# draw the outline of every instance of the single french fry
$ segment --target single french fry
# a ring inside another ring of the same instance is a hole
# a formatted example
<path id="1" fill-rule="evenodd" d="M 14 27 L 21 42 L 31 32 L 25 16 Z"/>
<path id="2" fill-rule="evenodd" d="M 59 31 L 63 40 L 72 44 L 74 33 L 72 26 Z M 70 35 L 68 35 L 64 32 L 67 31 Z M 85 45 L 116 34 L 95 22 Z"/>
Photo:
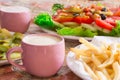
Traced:
<path id="1" fill-rule="evenodd" d="M 79 59 L 80 58 L 80 54 L 81 55 L 85 52 L 82 52 L 84 51 L 76 48 L 71 48 L 70 50 L 75 53 L 76 57 L 76 59 Z M 82 54 L 81 54 L 81 53 L 82 53 Z"/>
<path id="2" fill-rule="evenodd" d="M 109 74 L 105 68 L 103 69 L 102 70 L 102 71 L 107 78 L 108 80 L 112 80 L 111 76 Z"/>
<path id="3" fill-rule="evenodd" d="M 90 56 L 91 56 L 91 54 L 83 52 L 86 50 L 83 50 L 75 48 L 74 48 L 69 49 L 77 55 Z"/>
<path id="4" fill-rule="evenodd" d="M 93 54 L 98 55 L 99 55 L 97 50 L 93 49 L 88 49 L 83 52 L 87 54 L 90 56 Z"/>
<path id="5" fill-rule="evenodd" d="M 93 53 L 92 56 L 93 57 L 91 57 L 94 64 L 97 66 L 101 65 L 101 63 L 98 59 Z"/>
<path id="6" fill-rule="evenodd" d="M 81 54 L 80 59 L 82 59 L 84 62 L 89 63 L 92 61 L 91 57 L 86 56 L 82 56 Z"/>
<path id="7" fill-rule="evenodd" d="M 113 80 L 120 80 L 120 64 L 119 66 L 118 62 L 114 62 L 113 65 L 113 69 L 115 73 L 114 78 Z"/>
<path id="8" fill-rule="evenodd" d="M 83 64 L 86 70 L 92 78 L 94 80 L 98 80 L 98 78 L 91 68 L 84 62 Z"/>
<path id="9" fill-rule="evenodd" d="M 99 79 L 96 80 L 110 80 L 108 79 L 107 78 L 101 71 L 96 71 L 96 75 L 97 75 Z"/>
<path id="10" fill-rule="evenodd" d="M 97 67 L 102 68 L 106 67 L 110 65 L 114 62 L 114 54 L 112 54 L 110 58 L 109 58 L 102 64 Z"/>
<path id="11" fill-rule="evenodd" d="M 89 42 L 83 38 L 80 38 L 79 41 L 80 42 L 82 43 L 89 48 L 94 49 L 98 51 L 100 51 L 97 47 Z"/>

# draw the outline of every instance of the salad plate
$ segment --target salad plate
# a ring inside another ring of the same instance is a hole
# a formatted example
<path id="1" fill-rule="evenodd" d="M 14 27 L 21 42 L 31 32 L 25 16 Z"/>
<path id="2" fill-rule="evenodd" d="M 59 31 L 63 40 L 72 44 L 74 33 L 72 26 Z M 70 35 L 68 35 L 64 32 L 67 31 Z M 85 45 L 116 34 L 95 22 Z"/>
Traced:
<path id="1" fill-rule="evenodd" d="M 120 17 L 119 12 L 120 14 L 120 10 L 119 8 L 113 9 L 107 7 L 107 6 L 100 4 L 93 4 L 85 6 L 83 6 L 79 4 L 66 6 L 63 4 L 56 3 L 55 5 L 54 3 L 51 9 L 51 13 L 47 12 L 42 12 L 35 16 L 34 19 L 34 23 L 40 27 L 44 31 L 50 33 L 58 34 L 63 36 L 64 38 L 69 39 L 73 39 L 75 40 L 79 38 L 80 37 L 84 37 L 89 40 L 90 40 L 95 36 L 109 36 L 116 37 L 120 36 L 120 30 L 119 32 L 120 24 Z"/>
<path id="2" fill-rule="evenodd" d="M 10 48 L 20 46 L 21 40 L 24 35 L 21 33 L 15 32 L 11 32 L 6 29 L 2 28 L 0 30 L 0 66 L 4 65 L 9 64 L 9 63 L 6 58 L 6 53 Z M 11 58 L 14 60 L 12 61 L 19 62 L 20 58 L 20 53 L 18 52 L 14 52 L 11 56 Z"/>

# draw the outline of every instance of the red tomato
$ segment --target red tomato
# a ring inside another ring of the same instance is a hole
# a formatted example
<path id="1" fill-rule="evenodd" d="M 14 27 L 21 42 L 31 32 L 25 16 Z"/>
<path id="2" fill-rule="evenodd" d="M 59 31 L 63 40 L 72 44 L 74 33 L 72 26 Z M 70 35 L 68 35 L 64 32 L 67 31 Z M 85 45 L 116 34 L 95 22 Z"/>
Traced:
<path id="1" fill-rule="evenodd" d="M 97 25 L 102 28 L 109 30 L 113 30 L 111 29 L 115 27 L 109 23 L 106 22 L 106 21 L 99 19 L 95 19 L 95 21 L 96 25 Z"/>
<path id="2" fill-rule="evenodd" d="M 93 21 L 93 19 L 88 16 L 89 17 L 82 17 L 78 16 L 76 17 L 75 17 L 73 21 L 74 21 L 80 24 L 80 23 L 84 23 L 91 24 Z"/>
<path id="3" fill-rule="evenodd" d="M 105 21 L 107 21 L 105 22 L 112 24 L 110 25 L 116 26 L 116 23 L 114 19 L 110 17 L 108 19 L 107 17 Z"/>
<path id="4" fill-rule="evenodd" d="M 53 16 L 53 20 L 61 23 L 66 22 L 71 22 L 73 19 L 73 15 L 68 13 L 60 13 L 57 15 Z"/>

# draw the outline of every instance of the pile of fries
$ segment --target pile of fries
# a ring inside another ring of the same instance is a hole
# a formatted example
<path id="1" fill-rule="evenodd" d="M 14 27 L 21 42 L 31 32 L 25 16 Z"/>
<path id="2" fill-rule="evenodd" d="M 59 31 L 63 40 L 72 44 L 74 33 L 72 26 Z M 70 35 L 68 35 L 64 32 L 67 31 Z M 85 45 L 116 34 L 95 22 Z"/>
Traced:
<path id="1" fill-rule="evenodd" d="M 100 47 L 96 46 L 90 42 L 89 42 L 83 38 L 80 38 L 79 41 L 87 47 L 85 49 L 71 48 L 71 51 L 75 53 L 75 56 L 77 60 L 81 60 L 87 73 L 88 73 L 93 80 L 120 80 L 120 43 L 116 43 L 108 45 L 104 44 L 103 43 Z"/>

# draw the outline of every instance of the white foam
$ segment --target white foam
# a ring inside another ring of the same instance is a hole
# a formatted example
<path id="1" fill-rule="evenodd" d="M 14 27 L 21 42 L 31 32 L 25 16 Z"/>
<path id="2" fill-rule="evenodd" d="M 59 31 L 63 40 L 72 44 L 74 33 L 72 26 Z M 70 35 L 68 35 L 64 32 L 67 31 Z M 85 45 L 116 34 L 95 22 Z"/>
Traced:
<path id="1" fill-rule="evenodd" d="M 17 13 L 23 12 L 27 12 L 30 11 L 28 8 L 19 6 L 2 6 L 0 10 L 4 12 Z"/>
<path id="2" fill-rule="evenodd" d="M 37 36 L 33 36 L 29 35 L 30 36 L 25 36 L 27 37 L 23 38 L 23 42 L 34 45 L 52 45 L 57 43 L 61 40 L 59 38 L 52 36 L 42 36 L 44 35 L 39 36 L 35 35 Z"/>

